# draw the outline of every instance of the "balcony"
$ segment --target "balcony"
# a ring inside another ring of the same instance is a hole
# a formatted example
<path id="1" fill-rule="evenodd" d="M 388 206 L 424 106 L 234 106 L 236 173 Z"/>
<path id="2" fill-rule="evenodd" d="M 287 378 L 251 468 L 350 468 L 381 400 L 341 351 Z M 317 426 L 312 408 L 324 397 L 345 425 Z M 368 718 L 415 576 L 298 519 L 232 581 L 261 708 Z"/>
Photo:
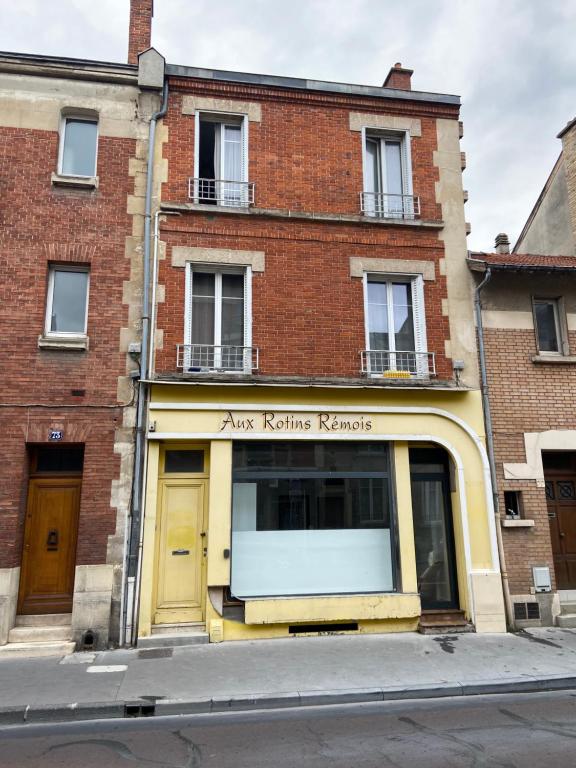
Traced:
<path id="1" fill-rule="evenodd" d="M 364 192 L 360 192 L 360 203 L 361 211 L 364 215 L 380 218 L 409 220 L 413 220 L 420 217 L 420 199 L 416 196 L 395 194 Z"/>
<path id="2" fill-rule="evenodd" d="M 183 345 L 177 345 L 177 368 L 185 373 L 211 373 L 215 372 L 248 374 L 258 369 L 259 349 L 250 347 L 197 344 Z"/>
<path id="3" fill-rule="evenodd" d="M 196 178 L 189 178 L 189 199 L 196 203 L 209 204 L 228 207 L 243 208 L 248 207 L 254 204 L 254 182 L 232 181 L 216 179 Z"/>
<path id="4" fill-rule="evenodd" d="M 362 350 L 361 355 L 361 369 L 363 374 L 392 379 L 404 379 L 413 378 L 426 379 L 436 375 L 435 362 L 435 353 L 426 352 L 406 351 Z"/>

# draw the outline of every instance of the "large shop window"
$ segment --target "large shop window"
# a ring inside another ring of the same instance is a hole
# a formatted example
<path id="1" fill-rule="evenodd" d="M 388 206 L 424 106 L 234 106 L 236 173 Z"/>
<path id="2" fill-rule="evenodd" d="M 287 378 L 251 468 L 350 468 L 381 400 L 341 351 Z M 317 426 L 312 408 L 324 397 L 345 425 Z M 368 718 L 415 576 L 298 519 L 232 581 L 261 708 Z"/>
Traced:
<path id="1" fill-rule="evenodd" d="M 393 518 L 391 498 L 389 446 L 384 443 L 360 442 L 303 442 L 239 442 L 234 444 L 232 562 L 232 593 L 239 598 L 288 595 L 338 594 L 393 591 L 395 587 L 393 555 Z"/>

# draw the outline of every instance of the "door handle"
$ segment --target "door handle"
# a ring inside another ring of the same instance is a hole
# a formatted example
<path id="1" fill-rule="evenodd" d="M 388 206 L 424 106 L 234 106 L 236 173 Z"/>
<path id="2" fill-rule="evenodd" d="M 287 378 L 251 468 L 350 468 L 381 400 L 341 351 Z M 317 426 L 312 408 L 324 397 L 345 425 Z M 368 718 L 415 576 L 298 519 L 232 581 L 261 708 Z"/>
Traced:
<path id="1" fill-rule="evenodd" d="M 172 555 L 178 555 L 176 556 L 185 555 L 189 555 L 191 550 L 187 549 L 175 549 L 177 550 L 172 550 Z"/>
<path id="2" fill-rule="evenodd" d="M 565 538 L 565 534 L 564 532 L 560 532 L 560 538 Z"/>
<path id="3" fill-rule="evenodd" d="M 48 533 L 46 545 L 47 551 L 58 551 L 58 543 L 59 537 L 57 529 L 49 529 Z"/>

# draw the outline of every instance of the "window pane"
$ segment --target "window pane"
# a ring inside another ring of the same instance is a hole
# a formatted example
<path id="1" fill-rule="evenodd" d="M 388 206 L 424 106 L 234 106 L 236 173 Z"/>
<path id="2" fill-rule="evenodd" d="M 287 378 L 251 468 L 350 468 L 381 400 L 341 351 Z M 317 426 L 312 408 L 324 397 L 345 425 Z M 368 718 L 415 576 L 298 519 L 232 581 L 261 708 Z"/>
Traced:
<path id="1" fill-rule="evenodd" d="M 166 450 L 165 455 L 165 473 L 200 473 L 204 471 L 204 452 L 201 450 Z"/>
<path id="2" fill-rule="evenodd" d="M 386 192 L 389 194 L 402 195 L 403 191 L 402 180 L 401 153 L 401 143 L 398 141 L 387 141 L 385 143 L 386 165 Z M 394 205 L 401 206 L 401 200 L 397 199 L 392 201 Z"/>
<path id="3" fill-rule="evenodd" d="M 82 472 L 83 466 L 84 448 L 38 448 L 36 456 L 36 472 Z"/>
<path id="4" fill-rule="evenodd" d="M 409 351 L 414 350 L 415 346 L 412 305 L 412 293 L 410 284 L 401 284 L 395 283 L 393 286 L 393 307 L 395 339 L 395 348 L 398 350 Z"/>
<path id="5" fill-rule="evenodd" d="M 192 323 L 191 344 L 214 344 L 214 297 L 193 297 L 192 310 Z"/>
<path id="6" fill-rule="evenodd" d="M 204 273 L 193 271 L 193 296 L 215 296 L 215 273 Z"/>
<path id="7" fill-rule="evenodd" d="M 243 322 L 244 314 L 243 301 L 236 299 L 222 299 L 222 318 L 221 341 L 222 345 L 244 346 L 244 331 Z"/>
<path id="8" fill-rule="evenodd" d="M 384 443 L 273 443 L 235 443 L 234 458 L 232 564 L 232 591 L 238 597 L 299 594 L 332 594 L 371 591 L 389 591 L 393 589 L 390 492 L 388 476 L 388 446 Z M 366 476 L 346 476 L 359 470 Z"/>
<path id="9" fill-rule="evenodd" d="M 97 130 L 97 123 L 71 119 L 67 119 L 65 123 L 63 156 L 62 157 L 62 173 L 68 175 L 95 176 Z"/>
<path id="10" fill-rule="evenodd" d="M 535 310 L 538 338 L 538 346 L 540 351 L 550 351 L 555 352 L 559 351 L 559 347 L 556 327 L 555 308 L 553 302 L 537 302 L 535 305 Z"/>
<path id="11" fill-rule="evenodd" d="M 356 442 L 358 441 L 342 442 L 268 442 L 252 441 L 248 443 L 234 442 L 233 464 L 235 473 L 242 472 L 253 474 L 263 471 L 268 472 L 272 469 L 283 472 L 292 472 L 298 477 L 303 471 L 314 472 L 318 475 L 330 475 L 336 472 L 340 473 L 353 472 L 388 474 L 388 446 L 384 443 Z"/>
<path id="12" fill-rule="evenodd" d="M 379 147 L 379 140 L 367 138 L 366 141 L 366 191 L 372 193 L 377 193 L 381 191 L 380 176 Z"/>
<path id="13" fill-rule="evenodd" d="M 77 333 L 82 334 L 86 332 L 86 305 L 88 278 L 88 273 L 83 271 L 67 271 L 59 269 L 53 271 L 53 285 L 50 332 Z"/>
<path id="14" fill-rule="evenodd" d="M 243 298 L 244 290 L 244 274 L 232 274 L 222 273 L 222 293 L 223 297 L 234 298 Z"/>
<path id="15" fill-rule="evenodd" d="M 224 179 L 228 181 L 241 181 L 242 177 L 241 156 L 241 126 L 236 126 L 224 125 Z"/>
<path id="16" fill-rule="evenodd" d="M 368 299 L 370 303 L 374 303 L 387 304 L 387 282 L 369 281 L 367 286 L 368 292 Z"/>

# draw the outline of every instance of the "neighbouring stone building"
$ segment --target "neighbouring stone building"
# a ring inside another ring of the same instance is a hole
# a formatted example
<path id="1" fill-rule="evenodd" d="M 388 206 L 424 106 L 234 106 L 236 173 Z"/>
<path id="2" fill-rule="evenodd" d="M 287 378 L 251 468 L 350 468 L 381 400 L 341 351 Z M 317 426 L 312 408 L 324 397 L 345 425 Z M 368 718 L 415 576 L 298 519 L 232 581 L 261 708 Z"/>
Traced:
<path id="1" fill-rule="evenodd" d="M 0 468 L 0 652 L 9 653 L 35 643 L 36 652 L 72 649 L 74 644 L 101 647 L 119 640 L 123 595 L 123 569 L 126 527 L 131 496 L 135 413 L 138 373 L 137 354 L 142 312 L 142 253 L 149 116 L 160 106 L 163 71 L 158 83 L 150 79 L 150 64 L 159 61 L 154 50 L 126 64 L 15 54 L 0 54 L 0 310 L 3 331 L 0 343 L 3 377 L 0 417 L 3 438 Z"/>
<path id="2" fill-rule="evenodd" d="M 480 633 L 506 630 L 475 347 L 472 276 L 467 268 L 459 97 L 412 90 L 411 71 L 396 64 L 380 88 L 167 65 L 168 106 L 157 132 L 155 178 L 162 179 L 156 255 L 152 267 L 152 338 L 156 341 L 151 368 L 142 570 L 139 591 L 138 644 L 276 637 L 323 631 L 373 632 L 410 631 L 421 625 L 473 625 Z"/>
<path id="3" fill-rule="evenodd" d="M 493 431 L 503 544 L 515 624 L 519 626 L 549 625 L 576 626 L 576 420 L 573 395 L 576 390 L 576 208 L 576 121 L 572 121 L 560 134 L 563 150 L 511 254 L 506 235 L 498 235 L 496 253 L 471 253 L 468 262 L 480 290 L 488 388 Z"/>

